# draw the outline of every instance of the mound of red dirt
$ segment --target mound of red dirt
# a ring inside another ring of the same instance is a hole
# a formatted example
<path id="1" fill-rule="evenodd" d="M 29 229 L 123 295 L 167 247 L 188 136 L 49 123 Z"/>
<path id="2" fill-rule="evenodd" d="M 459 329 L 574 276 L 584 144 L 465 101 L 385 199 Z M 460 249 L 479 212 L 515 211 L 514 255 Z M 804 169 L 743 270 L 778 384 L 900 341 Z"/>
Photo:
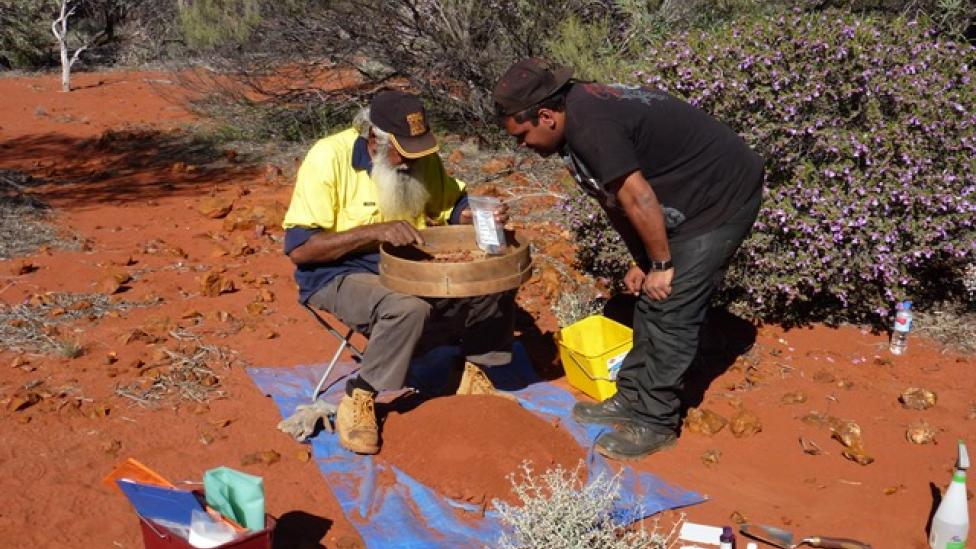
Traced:
<path id="1" fill-rule="evenodd" d="M 430 400 L 405 413 L 390 413 L 382 429 L 383 444 L 379 456 L 443 495 L 458 500 L 487 505 L 496 498 L 512 503 L 516 501 L 508 475 L 519 472 L 522 461 L 529 461 L 534 471 L 541 473 L 558 465 L 571 470 L 584 458 L 584 452 L 569 433 L 562 429 L 559 423 L 548 422 L 509 400 L 492 396 L 453 396 Z"/>

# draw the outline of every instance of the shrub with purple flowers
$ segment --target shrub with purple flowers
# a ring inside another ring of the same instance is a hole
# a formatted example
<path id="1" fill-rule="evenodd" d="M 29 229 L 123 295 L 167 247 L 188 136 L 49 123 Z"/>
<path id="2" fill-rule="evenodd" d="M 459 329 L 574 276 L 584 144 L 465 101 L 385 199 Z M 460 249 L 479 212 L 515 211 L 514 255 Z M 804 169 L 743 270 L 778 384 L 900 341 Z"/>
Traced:
<path id="1" fill-rule="evenodd" d="M 657 86 L 683 98 L 729 124 L 767 159 L 765 202 L 754 230 L 731 266 L 722 298 L 761 319 L 786 322 L 825 321 L 883 322 L 896 299 L 913 298 L 922 305 L 948 299 L 966 300 L 965 271 L 976 259 L 976 47 L 941 37 L 922 21 L 827 12 L 795 13 L 738 20 L 724 27 L 674 34 L 648 47 L 630 83 Z M 580 264 L 598 276 L 620 276 L 629 258 L 605 220 L 582 197 L 574 199 L 571 227 L 581 240 Z"/>

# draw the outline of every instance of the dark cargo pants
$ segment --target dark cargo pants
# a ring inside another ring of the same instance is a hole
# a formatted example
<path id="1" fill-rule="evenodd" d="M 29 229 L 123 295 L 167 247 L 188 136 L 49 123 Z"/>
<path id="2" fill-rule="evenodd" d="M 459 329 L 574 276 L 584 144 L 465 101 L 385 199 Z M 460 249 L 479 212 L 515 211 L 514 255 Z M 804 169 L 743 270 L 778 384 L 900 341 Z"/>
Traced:
<path id="1" fill-rule="evenodd" d="M 622 362 L 617 381 L 618 392 L 628 402 L 639 419 L 661 431 L 677 432 L 680 421 L 680 395 L 686 373 L 695 360 L 699 344 L 699 335 L 711 298 L 723 279 L 729 262 L 755 222 L 761 203 L 761 193 L 752 199 L 718 229 L 702 235 L 669 244 L 675 272 L 670 297 L 661 301 L 655 301 L 642 294 L 635 306 L 634 317 L 634 346 Z"/>
<path id="2" fill-rule="evenodd" d="M 378 274 L 357 273 L 338 277 L 309 298 L 309 305 L 330 312 L 346 325 L 367 336 L 369 340 L 360 367 L 359 376 L 377 390 L 389 390 L 402 388 L 407 375 L 411 358 L 439 345 L 460 344 L 461 351 L 467 360 L 482 366 L 504 365 L 510 362 L 515 314 L 514 291 L 468 298 L 437 299 L 416 297 L 391 291 L 380 284 Z"/>

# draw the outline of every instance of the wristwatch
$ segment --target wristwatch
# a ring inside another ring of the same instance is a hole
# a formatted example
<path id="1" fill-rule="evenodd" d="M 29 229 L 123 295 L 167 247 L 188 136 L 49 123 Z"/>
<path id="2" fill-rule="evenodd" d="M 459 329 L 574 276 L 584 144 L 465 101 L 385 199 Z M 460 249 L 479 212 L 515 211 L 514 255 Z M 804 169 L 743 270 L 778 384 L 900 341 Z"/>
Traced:
<path id="1" fill-rule="evenodd" d="M 673 264 L 671 259 L 662 261 L 652 260 L 649 261 L 649 272 L 661 271 L 665 271 L 669 270 L 673 268 Z"/>

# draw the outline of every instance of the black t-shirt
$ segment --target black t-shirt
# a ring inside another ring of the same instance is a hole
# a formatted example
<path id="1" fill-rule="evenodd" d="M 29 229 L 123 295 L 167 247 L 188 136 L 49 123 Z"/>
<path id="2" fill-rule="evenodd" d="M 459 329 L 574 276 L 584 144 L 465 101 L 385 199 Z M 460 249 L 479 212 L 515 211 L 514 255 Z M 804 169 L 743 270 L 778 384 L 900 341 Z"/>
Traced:
<path id="1" fill-rule="evenodd" d="M 638 169 L 651 185 L 664 210 L 669 239 L 682 240 L 716 229 L 761 189 L 763 159 L 728 127 L 701 110 L 660 90 L 591 83 L 577 83 L 571 87 L 566 99 L 565 160 L 582 188 L 608 208 L 619 208 L 613 195 L 605 186 Z"/>

